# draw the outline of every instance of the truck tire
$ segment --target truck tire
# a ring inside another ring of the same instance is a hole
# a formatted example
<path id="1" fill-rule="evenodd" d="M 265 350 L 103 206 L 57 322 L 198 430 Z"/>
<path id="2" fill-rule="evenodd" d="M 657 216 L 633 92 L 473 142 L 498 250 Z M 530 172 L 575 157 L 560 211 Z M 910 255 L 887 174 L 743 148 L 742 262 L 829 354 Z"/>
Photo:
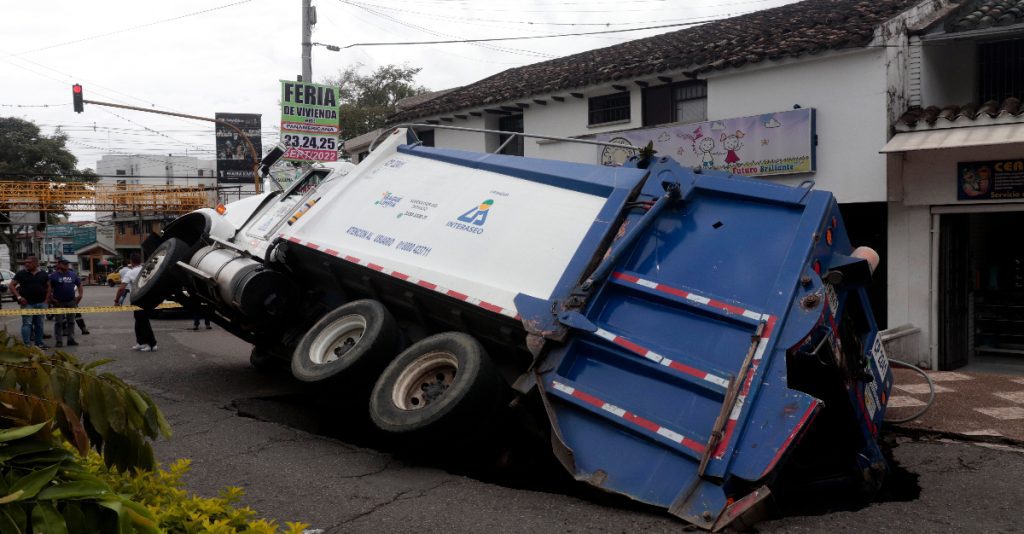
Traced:
<path id="1" fill-rule="evenodd" d="M 169 297 L 181 282 L 176 265 L 178 261 L 187 261 L 191 255 L 192 249 L 183 241 L 176 238 L 170 238 L 156 248 L 143 265 L 137 281 L 130 294 L 131 303 L 144 309 L 153 309 Z"/>
<path id="2" fill-rule="evenodd" d="M 335 309 L 325 315 L 308 331 L 304 334 L 292 355 L 291 366 L 292 373 L 298 380 L 306 382 L 319 382 L 343 375 L 347 379 L 372 381 L 387 365 L 400 349 L 400 333 L 395 320 L 385 307 L 378 301 L 366 299 L 350 302 Z"/>
<path id="3" fill-rule="evenodd" d="M 370 417 L 377 427 L 387 432 L 428 438 L 433 444 L 452 441 L 489 426 L 508 389 L 481 344 L 471 336 L 456 332 L 447 332 L 428 337 L 414 344 L 396 357 L 380 376 L 370 397 Z"/>

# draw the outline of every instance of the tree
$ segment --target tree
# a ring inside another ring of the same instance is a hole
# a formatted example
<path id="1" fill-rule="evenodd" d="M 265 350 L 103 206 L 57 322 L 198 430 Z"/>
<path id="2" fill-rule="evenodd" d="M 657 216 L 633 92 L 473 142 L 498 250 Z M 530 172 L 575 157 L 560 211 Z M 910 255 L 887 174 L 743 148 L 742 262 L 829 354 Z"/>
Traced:
<path id="1" fill-rule="evenodd" d="M 98 177 L 89 169 L 77 170 L 77 158 L 66 148 L 67 136 L 58 130 L 53 136 L 42 135 L 39 127 L 32 122 L 13 117 L 0 117 L 0 181 L 19 181 L 40 180 L 56 182 L 55 187 L 84 191 L 83 183 L 95 183 Z M 11 213 L 3 204 L 3 199 L 0 199 L 0 241 L 11 249 L 13 261 L 15 227 L 11 224 Z M 48 208 L 60 211 L 61 206 L 52 206 Z"/>
<path id="2" fill-rule="evenodd" d="M 339 72 L 338 76 L 325 78 L 322 83 L 340 87 L 340 109 L 341 137 L 346 140 L 385 126 L 388 118 L 396 112 L 396 103 L 402 99 L 429 92 L 427 88 L 415 84 L 414 78 L 422 69 L 405 65 L 399 66 L 391 64 L 380 67 L 368 75 L 362 74 L 363 64 L 357 64 Z"/>

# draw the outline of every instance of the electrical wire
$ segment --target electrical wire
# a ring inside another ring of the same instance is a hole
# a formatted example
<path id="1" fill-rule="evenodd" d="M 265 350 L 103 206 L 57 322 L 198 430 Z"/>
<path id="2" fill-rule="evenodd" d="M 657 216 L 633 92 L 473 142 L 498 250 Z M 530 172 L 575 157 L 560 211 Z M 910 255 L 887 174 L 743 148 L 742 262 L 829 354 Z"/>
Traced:
<path id="1" fill-rule="evenodd" d="M 935 386 L 933 381 L 924 370 L 912 364 L 898 360 L 889 359 L 890 364 L 913 370 L 925 378 L 929 388 L 929 397 L 925 404 L 918 412 L 906 417 L 893 419 L 885 418 L 884 423 L 903 423 L 911 421 L 924 415 L 932 405 L 935 399 Z"/>
<path id="2" fill-rule="evenodd" d="M 253 0 L 242 0 L 236 2 L 181 15 L 148 23 L 82 38 L 28 50 L 12 54 L 4 57 L 18 56 L 83 42 L 86 41 L 119 34 L 140 29 L 195 16 L 248 3 Z"/>
<path id="3" fill-rule="evenodd" d="M 433 35 L 443 37 L 456 37 L 452 35 L 434 31 L 424 27 L 409 23 L 397 18 L 346 0 L 338 0 L 340 3 L 350 5 L 358 8 L 401 25 Z M 519 55 L 526 55 L 534 57 L 545 58 L 549 59 L 556 56 L 531 50 L 514 48 L 509 48 L 478 44 L 477 45 L 491 50 Z M 471 40 L 465 40 L 465 42 L 473 44 Z"/>
<path id="4" fill-rule="evenodd" d="M 493 42 L 507 41 L 541 39 L 577 36 L 599 35 L 667 28 L 675 28 L 691 26 L 735 16 L 739 14 L 729 13 L 717 18 L 702 22 L 657 25 L 637 28 L 583 32 L 554 34 L 534 36 L 513 36 L 471 39 L 451 40 L 423 41 L 385 42 L 354 43 L 347 45 L 341 46 L 324 43 L 312 43 L 339 49 L 346 49 L 355 47 L 376 46 L 395 46 L 441 44 Z"/>

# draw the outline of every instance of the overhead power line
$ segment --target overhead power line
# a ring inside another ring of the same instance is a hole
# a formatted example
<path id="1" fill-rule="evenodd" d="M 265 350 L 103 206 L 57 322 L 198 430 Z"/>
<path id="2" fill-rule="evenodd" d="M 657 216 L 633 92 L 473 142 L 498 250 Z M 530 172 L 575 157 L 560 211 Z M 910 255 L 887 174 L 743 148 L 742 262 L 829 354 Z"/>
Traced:
<path id="1" fill-rule="evenodd" d="M 383 42 L 355 43 L 342 46 L 316 42 L 312 44 L 323 46 L 334 51 L 356 47 L 373 46 L 394 46 L 417 45 L 466 43 L 493 42 L 541 39 L 566 37 L 610 34 L 668 28 L 676 28 L 697 25 L 712 21 L 739 15 L 744 13 L 731 13 L 697 22 L 657 25 L 636 28 L 555 34 L 527 36 L 518 36 L 449 40 L 423 41 Z"/>
<path id="2" fill-rule="evenodd" d="M 173 17 L 118 30 L 54 44 L 24 51 L 9 55 L 4 57 L 18 56 L 78 43 L 119 34 L 143 28 L 183 19 L 251 2 L 253 0 L 242 0 L 240 1 Z"/>

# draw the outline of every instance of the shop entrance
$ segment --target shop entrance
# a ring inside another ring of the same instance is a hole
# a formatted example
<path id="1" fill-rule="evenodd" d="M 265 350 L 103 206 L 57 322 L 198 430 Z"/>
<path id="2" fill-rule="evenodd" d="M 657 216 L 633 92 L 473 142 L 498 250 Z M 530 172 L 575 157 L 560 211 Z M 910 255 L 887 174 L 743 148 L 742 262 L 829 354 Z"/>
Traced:
<path id="1" fill-rule="evenodd" d="M 1024 230 L 1024 211 L 991 213 L 942 214 L 940 220 L 939 273 L 939 369 L 954 369 L 968 364 L 981 370 L 999 371 L 1003 367 L 1024 368 Z"/>

